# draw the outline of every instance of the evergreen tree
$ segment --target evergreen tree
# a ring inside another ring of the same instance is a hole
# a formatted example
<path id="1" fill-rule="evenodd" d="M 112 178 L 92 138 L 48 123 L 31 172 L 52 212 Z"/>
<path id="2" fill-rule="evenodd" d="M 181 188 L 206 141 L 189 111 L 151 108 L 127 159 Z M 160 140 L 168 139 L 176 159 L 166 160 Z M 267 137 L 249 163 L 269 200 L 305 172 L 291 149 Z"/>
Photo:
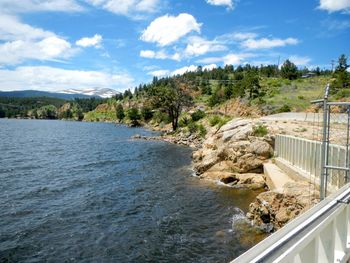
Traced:
<path id="1" fill-rule="evenodd" d="M 130 119 L 132 126 L 139 126 L 139 122 L 138 122 L 141 118 L 141 116 L 138 109 L 134 107 L 133 107 L 128 110 L 128 118 Z"/>
<path id="2" fill-rule="evenodd" d="M 333 76 L 335 79 L 335 80 L 332 85 L 332 92 L 334 93 L 338 92 L 343 89 L 346 88 L 350 87 L 350 73 L 346 71 L 349 67 L 349 65 L 347 63 L 347 57 L 343 54 L 339 57 L 338 62 L 338 64 L 334 72 Z"/>
<path id="3" fill-rule="evenodd" d="M 281 68 L 281 76 L 290 80 L 297 79 L 299 74 L 298 75 L 298 70 L 296 65 L 289 60 L 287 59 L 283 64 Z"/>
<path id="4" fill-rule="evenodd" d="M 116 116 L 119 122 L 121 122 L 125 117 L 125 115 L 123 107 L 121 104 L 118 104 L 116 108 Z"/>
<path id="5" fill-rule="evenodd" d="M 153 107 L 161 110 L 167 112 L 170 119 L 172 123 L 172 127 L 174 131 L 178 128 L 178 120 L 184 106 L 189 106 L 191 102 L 191 98 L 184 89 L 177 85 L 173 79 L 168 79 L 166 85 L 157 86 L 152 88 L 149 92 L 151 102 Z"/>

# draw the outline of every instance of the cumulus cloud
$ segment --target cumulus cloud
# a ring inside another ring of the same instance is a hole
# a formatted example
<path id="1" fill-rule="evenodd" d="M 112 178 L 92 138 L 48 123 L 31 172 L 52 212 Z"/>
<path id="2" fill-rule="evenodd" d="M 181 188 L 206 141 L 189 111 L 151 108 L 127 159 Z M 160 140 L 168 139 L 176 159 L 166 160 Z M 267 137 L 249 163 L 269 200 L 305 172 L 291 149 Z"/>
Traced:
<path id="1" fill-rule="evenodd" d="M 262 38 L 260 39 L 248 39 L 242 42 L 242 46 L 249 49 L 268 49 L 278 47 L 282 47 L 288 45 L 295 45 L 299 43 L 298 39 L 294 38 L 279 39 L 279 38 L 270 39 L 266 38 Z"/>
<path id="2" fill-rule="evenodd" d="M 164 50 L 157 51 L 149 50 L 141 50 L 140 53 L 140 57 L 148 58 L 153 59 L 169 59 L 177 61 L 180 61 L 180 54 L 178 53 L 171 54 L 167 54 Z"/>
<path id="3" fill-rule="evenodd" d="M 86 37 L 82 38 L 77 41 L 76 40 L 76 45 L 83 47 L 90 47 L 101 48 L 102 36 L 98 34 L 96 34 L 92 37 Z"/>
<path id="4" fill-rule="evenodd" d="M 148 71 L 148 75 L 151 75 L 157 77 L 162 77 L 167 76 L 171 73 L 170 72 L 169 70 L 157 70 L 149 72 Z"/>
<path id="5" fill-rule="evenodd" d="M 189 65 L 191 66 L 185 66 L 178 69 L 172 71 L 168 70 L 164 70 L 164 69 L 148 72 L 148 75 L 150 75 L 158 77 L 173 76 L 177 75 L 181 75 L 187 72 L 192 72 L 197 71 L 198 67 L 199 66 L 193 65 Z M 211 70 L 218 67 L 217 66 L 216 64 L 208 64 L 210 65 L 206 65 L 202 66 L 202 70 Z"/>
<path id="6" fill-rule="evenodd" d="M 249 58 L 256 57 L 256 54 L 250 53 L 230 53 L 226 55 L 218 57 L 209 57 L 201 59 L 196 62 L 201 63 L 218 63 L 220 62 L 224 64 L 225 65 L 240 65 L 245 62 L 245 60 Z"/>
<path id="7" fill-rule="evenodd" d="M 56 12 L 75 12 L 84 10 L 85 9 L 74 0 L 24 0 L 20 1 L 6 0 L 0 0 L 0 9 L 2 13 L 14 13 L 37 12 L 47 11 Z"/>
<path id="8" fill-rule="evenodd" d="M 193 36 L 188 39 L 188 43 L 185 52 L 188 56 L 196 56 L 205 54 L 209 52 L 213 52 L 226 50 L 228 48 L 217 41 L 210 41 L 203 38 L 197 36 Z"/>
<path id="9" fill-rule="evenodd" d="M 110 12 L 120 15 L 124 15 L 133 18 L 138 19 L 143 18 L 145 14 L 156 13 L 161 5 L 160 0 L 85 0 L 89 3 L 94 6 L 99 7 Z"/>
<path id="10" fill-rule="evenodd" d="M 144 30 L 140 38 L 142 40 L 146 42 L 156 43 L 161 46 L 166 46 L 173 43 L 177 41 L 182 37 L 193 31 L 199 33 L 200 33 L 201 24 L 197 22 L 195 18 L 191 15 L 186 13 L 182 13 L 177 16 L 166 15 L 159 17 L 152 21 L 150 25 Z"/>
<path id="11" fill-rule="evenodd" d="M 197 70 L 198 66 L 192 65 L 188 66 L 186 66 L 175 70 L 170 74 L 173 75 L 181 75 L 187 72 L 193 72 Z"/>
<path id="12" fill-rule="evenodd" d="M 309 57 L 305 56 L 304 56 L 292 55 L 294 56 L 290 56 L 289 59 L 292 62 L 296 65 L 299 66 L 305 66 L 310 65 L 308 64 L 312 61 L 311 60 Z"/>
<path id="13" fill-rule="evenodd" d="M 221 6 L 226 6 L 230 9 L 234 9 L 233 0 L 206 0 L 207 3 L 212 5 Z"/>
<path id="14" fill-rule="evenodd" d="M 256 55 L 249 53 L 240 53 L 234 54 L 236 53 L 231 53 L 223 57 L 223 61 L 225 65 L 241 65 L 244 61 L 245 59 L 250 58 L 256 56 Z"/>
<path id="15" fill-rule="evenodd" d="M 331 13 L 332 12 L 343 11 L 347 13 L 350 13 L 350 0 L 320 0 L 320 3 L 319 8 L 323 10 L 325 10 Z"/>
<path id="16" fill-rule="evenodd" d="M 27 24 L 22 23 L 18 18 L 8 15 L 0 15 L 0 40 L 4 42 L 0 44 L 0 65 L 12 65 L 20 63 L 26 60 L 59 60 L 71 57 L 76 51 L 68 41 L 56 35 L 52 32 L 43 30 L 39 28 L 35 28 Z"/>
<path id="17" fill-rule="evenodd" d="M 216 64 L 211 64 L 203 66 L 203 70 L 211 70 L 218 67 Z"/>
<path id="18" fill-rule="evenodd" d="M 0 17 L 0 40 L 6 41 L 11 40 L 31 40 L 54 36 L 56 34 L 39 28 L 35 28 L 27 24 L 22 23 L 17 17 L 9 15 L 1 14 Z"/>
<path id="19" fill-rule="evenodd" d="M 15 90 L 32 89 L 50 91 L 60 91 L 70 87 L 78 89 L 82 89 L 94 87 L 111 88 L 118 90 L 124 90 L 134 86 L 134 79 L 125 73 L 110 74 L 105 72 L 93 71 L 69 70 L 59 68 L 44 66 L 27 66 L 25 67 L 18 67 L 14 70 L 0 69 L 0 86 L 3 87 L 2 90 Z"/>
<path id="20" fill-rule="evenodd" d="M 26 60 L 47 60 L 51 61 L 69 58 L 77 51 L 72 49 L 70 43 L 63 39 L 55 36 L 45 38 L 38 42 L 30 41 L 17 40 L 5 43 L 0 45 L 0 65 L 12 65 L 20 63 Z"/>

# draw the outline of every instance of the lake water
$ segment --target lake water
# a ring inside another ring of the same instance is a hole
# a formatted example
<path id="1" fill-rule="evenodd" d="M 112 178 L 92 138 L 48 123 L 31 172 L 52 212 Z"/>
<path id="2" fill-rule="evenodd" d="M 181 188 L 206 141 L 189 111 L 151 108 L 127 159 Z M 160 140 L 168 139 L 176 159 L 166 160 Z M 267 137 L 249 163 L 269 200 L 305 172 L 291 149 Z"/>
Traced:
<path id="1" fill-rule="evenodd" d="M 200 180 L 194 176 L 191 167 L 191 149 L 156 141 L 133 141 L 129 139 L 133 134 L 149 135 L 153 133 L 142 129 L 133 129 L 112 124 L 37 120 L 14 120 L 0 119 L 0 262 L 228 262 L 256 243 L 259 238 L 249 225 L 240 223 L 250 203 L 257 193 L 249 190 L 233 189 Z"/>

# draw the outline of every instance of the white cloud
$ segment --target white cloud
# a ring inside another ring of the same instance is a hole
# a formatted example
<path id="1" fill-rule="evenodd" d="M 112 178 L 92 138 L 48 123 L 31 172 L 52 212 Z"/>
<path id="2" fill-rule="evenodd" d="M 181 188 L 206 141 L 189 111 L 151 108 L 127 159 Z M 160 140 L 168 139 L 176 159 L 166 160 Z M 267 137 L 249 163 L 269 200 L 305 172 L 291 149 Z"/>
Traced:
<path id="1" fill-rule="evenodd" d="M 197 70 L 198 68 L 199 67 L 195 65 L 191 65 L 189 66 L 185 66 L 178 69 L 172 71 L 166 70 L 157 70 L 149 72 L 148 71 L 148 75 L 150 75 L 158 77 L 163 77 L 171 75 L 171 76 L 180 75 L 181 75 L 187 72 L 193 72 Z M 209 64 L 211 65 L 206 65 L 201 68 L 204 70 L 211 70 L 218 67 L 217 66 L 216 64 Z"/>
<path id="2" fill-rule="evenodd" d="M 148 58 L 153 59 L 169 59 L 177 61 L 180 61 L 181 58 L 179 53 L 169 54 L 168 54 L 163 50 L 158 51 L 148 50 L 141 50 L 140 53 L 140 57 Z"/>
<path id="3" fill-rule="evenodd" d="M 256 33 L 248 32 L 237 32 L 233 34 L 232 35 L 233 39 L 237 40 L 241 40 L 242 42 L 242 40 L 251 39 L 257 37 L 257 34 Z"/>
<path id="4" fill-rule="evenodd" d="M 188 42 L 185 52 L 188 56 L 196 56 L 205 54 L 209 52 L 213 52 L 226 50 L 228 48 L 227 47 L 214 40 L 215 41 L 210 41 L 197 36 L 193 36 L 188 39 L 189 44 Z"/>
<path id="5" fill-rule="evenodd" d="M 165 46 L 174 43 L 182 37 L 193 31 L 199 33 L 200 33 L 201 24 L 197 23 L 196 19 L 191 15 L 186 13 L 182 13 L 177 16 L 164 15 L 153 20 L 149 26 L 143 32 L 140 39 L 146 42 L 150 42 L 159 44 L 161 46 Z"/>
<path id="6" fill-rule="evenodd" d="M 47 11 L 58 12 L 75 12 L 84 10 L 85 9 L 74 0 L 24 0 L 20 1 L 6 0 L 0 0 L 0 7 L 1 13 L 14 13 L 37 12 Z"/>
<path id="7" fill-rule="evenodd" d="M 119 15 L 123 15 L 131 17 L 137 19 L 143 18 L 145 14 L 149 14 L 157 12 L 161 5 L 160 0 L 85 0 L 94 6 L 103 8 L 108 11 Z"/>
<path id="8" fill-rule="evenodd" d="M 203 70 L 208 70 L 208 71 L 218 67 L 216 64 L 211 64 L 203 66 Z"/>
<path id="9" fill-rule="evenodd" d="M 19 19 L 14 16 L 6 15 L 1 13 L 0 18 L 0 40 L 8 41 L 9 40 L 26 40 L 41 39 L 46 37 L 50 37 L 56 35 L 53 33 L 39 28 L 35 28 L 27 24 L 25 24 L 19 21 Z"/>
<path id="10" fill-rule="evenodd" d="M 162 77 L 167 76 L 171 73 L 170 72 L 169 70 L 158 70 L 150 72 L 147 74 L 150 75 L 157 77 Z"/>
<path id="11" fill-rule="evenodd" d="M 288 45 L 295 45 L 299 43 L 298 39 L 294 38 L 279 39 L 279 38 L 270 39 L 266 38 L 263 38 L 259 39 L 248 39 L 244 41 L 241 45 L 246 48 L 251 49 L 267 49 L 277 47 L 282 47 Z"/>
<path id="12" fill-rule="evenodd" d="M 102 36 L 98 34 L 96 34 L 92 37 L 86 37 L 82 38 L 77 41 L 76 40 L 76 45 L 83 47 L 90 47 L 92 46 L 96 48 L 101 48 Z"/>
<path id="13" fill-rule="evenodd" d="M 38 42 L 30 41 L 17 40 L 5 43 L 0 45 L 0 65 L 12 65 L 20 63 L 26 60 L 56 60 L 65 59 L 71 57 L 77 50 L 72 49 L 70 43 L 63 39 L 55 36 L 45 38 Z"/>
<path id="14" fill-rule="evenodd" d="M 230 9 L 234 9 L 233 0 L 206 0 L 207 3 L 212 5 L 221 6 L 226 6 Z"/>
<path id="15" fill-rule="evenodd" d="M 50 91 L 60 91 L 68 88 L 67 87 L 79 89 L 91 88 L 92 87 L 111 88 L 119 90 L 124 90 L 134 86 L 134 79 L 125 73 L 110 74 L 105 72 L 93 71 L 69 70 L 58 68 L 43 66 L 28 66 L 26 67 L 18 67 L 14 70 L 0 69 L 0 85 L 3 90 L 17 90 L 30 89 Z"/>
<path id="16" fill-rule="evenodd" d="M 35 28 L 27 24 L 22 23 L 19 19 L 14 16 L 8 15 L 0 15 L 0 39 L 3 43 L 0 42 L 0 65 L 12 65 L 20 63 L 26 60 L 56 60 L 65 59 L 71 57 L 76 51 L 68 41 L 56 35 L 52 32 L 44 30 L 40 28 Z"/>
<path id="17" fill-rule="evenodd" d="M 308 56 L 304 56 L 292 55 L 294 56 L 290 56 L 289 59 L 292 62 L 296 65 L 299 66 L 305 66 L 309 65 L 310 61 L 311 63 L 311 58 L 307 57 Z"/>
<path id="18" fill-rule="evenodd" d="M 350 12 L 350 0 L 320 0 L 320 3 L 319 8 L 326 11 L 331 12 L 344 11 L 348 13 Z"/>
<path id="19" fill-rule="evenodd" d="M 205 57 L 207 58 L 203 58 L 196 61 L 196 63 L 205 64 L 209 63 L 210 64 L 221 62 L 223 61 L 223 57 Z"/>
<path id="20" fill-rule="evenodd" d="M 254 54 L 246 53 L 241 53 L 235 54 L 234 52 L 223 57 L 223 61 L 225 65 L 241 65 L 247 57 L 248 58 L 256 56 Z"/>
<path id="21" fill-rule="evenodd" d="M 226 55 L 219 57 L 209 57 L 198 60 L 197 63 L 217 63 L 221 62 L 225 65 L 240 65 L 244 63 L 247 58 L 257 57 L 256 56 L 256 54 L 248 53 L 230 53 Z"/>
<path id="22" fill-rule="evenodd" d="M 173 75 L 181 75 L 187 72 L 193 72 L 197 70 L 198 66 L 192 65 L 188 66 L 186 66 L 175 70 L 170 74 Z"/>

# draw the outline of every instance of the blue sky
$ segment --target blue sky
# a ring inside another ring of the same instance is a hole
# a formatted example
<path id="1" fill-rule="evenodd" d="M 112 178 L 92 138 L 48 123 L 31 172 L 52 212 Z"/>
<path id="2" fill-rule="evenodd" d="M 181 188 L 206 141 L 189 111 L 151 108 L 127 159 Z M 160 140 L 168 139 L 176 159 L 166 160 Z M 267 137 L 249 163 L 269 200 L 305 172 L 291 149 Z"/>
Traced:
<path id="1" fill-rule="evenodd" d="M 52 91 L 58 91 L 70 88 L 82 89 L 94 87 L 111 88 L 121 91 L 149 81 L 155 76 L 160 77 L 195 70 L 199 64 L 207 69 L 230 64 L 236 65 L 248 63 L 256 65 L 281 63 L 288 58 L 300 67 L 313 67 L 330 68 L 332 59 L 336 61 L 340 54 L 349 55 L 350 25 L 350 0 L 264 0 L 180 0 L 176 1 L 160 0 L 0 0 L 0 90 L 13 90 L 34 89 Z"/>

